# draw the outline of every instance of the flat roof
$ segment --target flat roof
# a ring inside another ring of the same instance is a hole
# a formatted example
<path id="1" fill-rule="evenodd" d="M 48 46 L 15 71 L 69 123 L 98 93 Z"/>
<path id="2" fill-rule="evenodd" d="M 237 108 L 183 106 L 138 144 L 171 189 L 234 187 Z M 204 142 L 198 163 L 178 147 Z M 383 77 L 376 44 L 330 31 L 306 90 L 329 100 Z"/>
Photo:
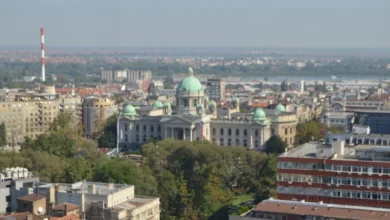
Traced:
<path id="1" fill-rule="evenodd" d="M 67 192 L 69 191 L 73 193 L 85 194 L 89 194 L 88 189 L 89 185 L 94 185 L 96 190 L 96 194 L 103 195 L 107 195 L 111 193 L 120 191 L 128 187 L 133 187 L 133 185 L 119 184 L 110 184 L 108 183 L 96 182 L 95 182 L 82 181 L 71 184 L 59 183 L 37 183 L 37 187 L 40 188 L 53 187 L 58 186 L 59 188 L 59 192 Z"/>
<path id="2" fill-rule="evenodd" d="M 299 201 L 291 201 L 268 199 L 256 205 L 253 211 L 263 212 L 268 213 L 276 213 L 298 215 L 318 216 L 323 217 L 336 218 L 356 220 L 369 220 L 386 219 L 390 219 L 390 209 L 378 208 L 365 207 L 330 204 L 325 204 L 309 202 Z"/>
<path id="3" fill-rule="evenodd" d="M 159 198 L 155 197 L 149 197 L 139 196 L 135 196 L 134 198 L 121 203 L 110 208 L 112 210 L 118 212 L 125 211 L 123 210 L 129 211 L 137 208 L 147 204 Z"/>

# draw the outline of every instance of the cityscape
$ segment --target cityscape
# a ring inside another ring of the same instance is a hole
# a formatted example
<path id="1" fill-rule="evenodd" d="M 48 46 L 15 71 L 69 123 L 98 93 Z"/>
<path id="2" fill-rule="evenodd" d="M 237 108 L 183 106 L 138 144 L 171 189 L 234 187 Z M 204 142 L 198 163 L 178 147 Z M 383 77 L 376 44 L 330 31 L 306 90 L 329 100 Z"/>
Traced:
<path id="1" fill-rule="evenodd" d="M 291 1 L 187 1 L 169 0 L 160 2 L 126 1 L 61 1 L 19 2 L 5 0 L 0 9 L 0 24 L 10 31 L 0 36 L 0 220 L 300 220 L 359 220 L 390 219 L 390 43 L 385 21 L 389 19 L 390 2 L 361 0 L 315 2 L 303 0 Z"/>

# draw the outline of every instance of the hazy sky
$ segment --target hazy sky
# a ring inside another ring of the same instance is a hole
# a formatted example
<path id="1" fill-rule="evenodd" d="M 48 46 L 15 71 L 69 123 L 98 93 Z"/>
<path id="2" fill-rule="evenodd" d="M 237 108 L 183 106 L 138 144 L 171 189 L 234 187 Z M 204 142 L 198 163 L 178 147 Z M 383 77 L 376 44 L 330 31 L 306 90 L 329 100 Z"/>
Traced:
<path id="1" fill-rule="evenodd" d="M 85 47 L 136 46 L 155 46 L 232 47 L 256 47 L 353 48 L 390 48 L 390 0 L 263 0 L 121 0 L 0 0 L 0 46 L 40 46 L 40 27 L 45 27 L 47 46 L 81 46 Z"/>

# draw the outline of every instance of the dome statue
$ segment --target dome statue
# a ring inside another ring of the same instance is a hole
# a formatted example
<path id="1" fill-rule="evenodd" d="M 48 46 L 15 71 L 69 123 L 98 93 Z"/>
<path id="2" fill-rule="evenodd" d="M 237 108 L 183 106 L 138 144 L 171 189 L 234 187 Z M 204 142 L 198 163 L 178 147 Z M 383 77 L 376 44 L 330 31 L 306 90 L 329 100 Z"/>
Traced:
<path id="1" fill-rule="evenodd" d="M 130 116 L 135 115 L 137 114 L 135 108 L 130 104 L 126 104 L 123 110 L 123 115 L 126 116 Z"/>
<path id="2" fill-rule="evenodd" d="M 266 115 L 263 109 L 259 108 L 257 108 L 254 113 L 253 116 L 253 120 L 257 121 L 261 121 L 266 120 Z"/>
<path id="3" fill-rule="evenodd" d="M 189 67 L 188 71 L 188 75 L 179 83 L 176 90 L 180 92 L 182 91 L 187 92 L 198 92 L 202 91 L 203 86 L 197 78 L 193 76 L 193 71 L 191 67 Z"/>
<path id="4" fill-rule="evenodd" d="M 278 111 L 281 112 L 286 112 L 286 108 L 283 106 L 285 105 L 279 104 L 274 108 Z"/>

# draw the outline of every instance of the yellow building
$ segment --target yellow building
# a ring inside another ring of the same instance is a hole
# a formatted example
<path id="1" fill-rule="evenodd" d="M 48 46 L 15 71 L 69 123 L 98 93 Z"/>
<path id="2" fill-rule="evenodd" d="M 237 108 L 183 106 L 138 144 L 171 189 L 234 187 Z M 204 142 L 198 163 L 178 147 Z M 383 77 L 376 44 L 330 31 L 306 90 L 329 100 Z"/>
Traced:
<path id="1" fill-rule="evenodd" d="M 296 114 L 293 112 L 287 112 L 285 108 L 282 104 L 278 104 L 275 109 L 267 111 L 267 115 L 268 115 L 271 121 L 271 134 L 280 136 L 283 141 L 289 146 L 292 146 L 295 142 L 296 130 L 298 121 L 297 118 Z"/>
<path id="2" fill-rule="evenodd" d="M 88 136 L 100 131 L 104 128 L 105 123 L 108 118 L 118 111 L 118 107 L 115 105 L 114 101 L 107 98 L 99 97 L 89 97 L 83 100 L 83 104 L 82 117 L 84 130 L 84 134 Z"/>

